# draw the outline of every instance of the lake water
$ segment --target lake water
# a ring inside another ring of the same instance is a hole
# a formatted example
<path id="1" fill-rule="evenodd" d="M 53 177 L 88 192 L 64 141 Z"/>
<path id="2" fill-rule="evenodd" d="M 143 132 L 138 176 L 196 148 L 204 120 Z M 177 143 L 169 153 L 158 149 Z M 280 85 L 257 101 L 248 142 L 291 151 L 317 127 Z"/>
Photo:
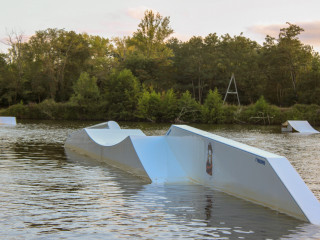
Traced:
<path id="1" fill-rule="evenodd" d="M 0 239 L 175 239 L 320 239 L 320 227 L 297 220 L 277 212 L 202 186 L 194 185 L 166 185 L 148 184 L 122 171 L 79 155 L 66 154 L 63 145 L 69 133 L 77 129 L 97 123 L 89 122 L 20 121 L 16 127 L 0 127 Z M 286 156 L 318 199 L 320 199 L 320 135 L 281 134 L 279 127 L 195 125 L 195 127 L 281 155 Z M 163 135 L 170 125 L 134 123 L 119 123 L 123 128 L 140 128 L 148 135 Z"/>

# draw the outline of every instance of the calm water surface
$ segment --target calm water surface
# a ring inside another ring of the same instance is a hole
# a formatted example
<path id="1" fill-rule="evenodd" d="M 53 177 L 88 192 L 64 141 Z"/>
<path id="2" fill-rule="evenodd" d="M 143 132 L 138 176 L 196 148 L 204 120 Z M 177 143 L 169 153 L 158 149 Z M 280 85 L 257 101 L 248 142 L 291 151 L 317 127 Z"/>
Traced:
<path id="1" fill-rule="evenodd" d="M 15 127 L 0 127 L 0 239 L 170 239 L 320 239 L 320 227 L 299 221 L 261 206 L 256 205 L 208 188 L 196 185 L 166 185 L 148 184 L 122 171 L 80 156 L 65 152 L 63 145 L 70 132 L 95 123 L 81 122 L 24 121 Z M 219 126 L 195 125 L 195 127 L 282 155 L 286 156 L 302 177 L 319 200 L 320 198 L 320 135 L 280 134 L 278 127 L 239 126 Z M 124 123 L 120 125 L 125 128 L 140 128 L 148 135 L 163 135 L 170 126 L 135 123 Z"/>

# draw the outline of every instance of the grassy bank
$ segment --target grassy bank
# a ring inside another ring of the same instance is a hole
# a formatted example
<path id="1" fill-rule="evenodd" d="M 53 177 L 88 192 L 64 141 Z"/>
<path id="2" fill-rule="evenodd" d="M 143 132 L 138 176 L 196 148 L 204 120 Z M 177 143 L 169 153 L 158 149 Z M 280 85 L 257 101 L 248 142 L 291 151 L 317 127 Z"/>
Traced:
<path id="1" fill-rule="evenodd" d="M 109 103 L 89 103 L 85 105 L 78 105 L 70 102 L 64 103 L 57 103 L 52 100 L 47 100 L 38 104 L 19 104 L 13 105 L 6 109 L 0 109 L 0 116 L 15 116 L 19 119 L 39 119 L 62 120 L 95 120 L 138 121 L 189 123 L 230 124 L 234 123 L 241 124 L 248 124 L 271 125 L 280 124 L 287 120 L 306 120 L 315 126 L 320 126 L 320 105 L 307 105 L 297 104 L 289 108 L 282 108 L 268 104 L 262 96 L 255 104 L 245 106 L 223 105 L 221 99 L 216 93 L 212 92 L 202 105 L 193 100 L 190 96 L 186 96 L 182 95 L 179 100 L 168 96 L 163 96 L 155 94 L 141 97 L 135 108 L 128 112 L 128 109 L 115 110 L 115 106 L 110 107 Z"/>

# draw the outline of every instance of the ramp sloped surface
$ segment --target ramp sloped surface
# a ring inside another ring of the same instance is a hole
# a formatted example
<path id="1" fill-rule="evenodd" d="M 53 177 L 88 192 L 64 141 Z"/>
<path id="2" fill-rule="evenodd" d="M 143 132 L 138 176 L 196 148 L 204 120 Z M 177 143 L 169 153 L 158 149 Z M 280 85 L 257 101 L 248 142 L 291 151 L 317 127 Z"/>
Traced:
<path id="1" fill-rule="evenodd" d="M 308 121 L 288 121 L 288 124 L 291 125 L 292 128 L 297 131 L 301 133 L 319 133 L 319 131 L 315 130 L 309 123 Z"/>

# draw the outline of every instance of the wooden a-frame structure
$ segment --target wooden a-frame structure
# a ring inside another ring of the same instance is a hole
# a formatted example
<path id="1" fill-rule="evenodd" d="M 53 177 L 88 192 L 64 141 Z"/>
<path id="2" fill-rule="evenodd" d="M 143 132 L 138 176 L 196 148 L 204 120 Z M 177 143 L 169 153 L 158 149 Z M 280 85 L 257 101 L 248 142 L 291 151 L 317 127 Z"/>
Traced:
<path id="1" fill-rule="evenodd" d="M 223 104 L 224 104 L 227 98 L 228 93 L 229 94 L 233 94 L 237 95 L 238 104 L 240 105 L 240 102 L 237 88 L 236 83 L 235 77 L 233 72 L 230 80 L 229 83 L 224 99 Z M 233 81 L 234 85 L 234 88 L 236 88 L 232 91 L 231 92 L 230 87 Z"/>

